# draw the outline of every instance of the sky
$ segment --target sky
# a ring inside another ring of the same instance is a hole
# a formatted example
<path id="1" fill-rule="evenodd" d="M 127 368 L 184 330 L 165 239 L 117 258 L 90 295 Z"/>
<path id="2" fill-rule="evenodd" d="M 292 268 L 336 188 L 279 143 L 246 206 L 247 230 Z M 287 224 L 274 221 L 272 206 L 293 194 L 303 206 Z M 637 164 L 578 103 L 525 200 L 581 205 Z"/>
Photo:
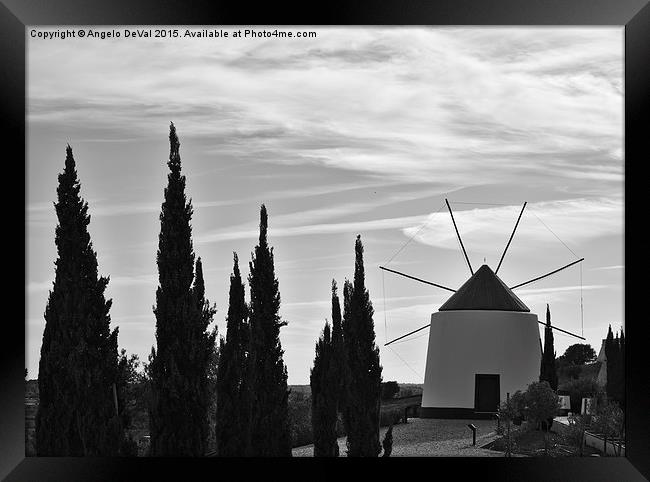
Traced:
<path id="1" fill-rule="evenodd" d="M 112 299 L 111 325 L 119 328 L 118 345 L 145 361 L 155 343 L 156 252 L 169 152 L 169 123 L 174 122 L 179 137 L 182 168 L 194 209 L 192 221 L 194 249 L 203 262 L 207 298 L 217 306 L 215 324 L 224 336 L 233 252 L 237 252 L 244 277 L 259 235 L 259 205 L 266 204 L 269 217 L 268 240 L 273 247 L 285 326 L 280 334 L 290 384 L 308 384 L 315 343 L 330 315 L 331 282 L 353 278 L 355 237 L 360 233 L 384 380 L 423 384 L 428 329 L 385 347 L 386 342 L 426 324 L 451 293 L 379 270 L 383 266 L 456 289 L 471 276 L 444 201 L 448 199 L 474 271 L 485 262 L 495 271 L 523 204 L 528 203 L 498 274 L 511 287 L 584 257 L 584 262 L 514 291 L 543 322 L 548 302 L 554 326 L 583 335 L 597 352 L 610 324 L 615 331 L 623 327 L 624 212 L 623 111 L 623 28 L 292 27 L 281 31 L 316 31 L 316 38 L 232 38 L 238 27 L 220 27 L 231 34 L 228 38 L 185 38 L 183 27 L 178 38 L 32 38 L 28 27 L 26 213 L 26 365 L 29 379 L 37 376 L 46 301 L 54 279 L 57 174 L 63 170 L 67 143 L 73 148 L 83 197 L 89 204 L 90 232 L 101 275 L 111 277 L 105 294 Z M 580 339 L 554 332 L 556 355 Z"/>

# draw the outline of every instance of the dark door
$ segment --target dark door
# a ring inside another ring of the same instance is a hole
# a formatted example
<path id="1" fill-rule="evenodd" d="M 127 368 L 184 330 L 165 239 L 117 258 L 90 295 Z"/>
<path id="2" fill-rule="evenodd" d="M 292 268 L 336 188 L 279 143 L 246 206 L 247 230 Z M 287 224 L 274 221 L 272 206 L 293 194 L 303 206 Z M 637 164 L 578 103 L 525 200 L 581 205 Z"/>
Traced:
<path id="1" fill-rule="evenodd" d="M 475 374 L 475 410 L 478 412 L 497 412 L 500 401 L 500 382 L 498 374 Z"/>

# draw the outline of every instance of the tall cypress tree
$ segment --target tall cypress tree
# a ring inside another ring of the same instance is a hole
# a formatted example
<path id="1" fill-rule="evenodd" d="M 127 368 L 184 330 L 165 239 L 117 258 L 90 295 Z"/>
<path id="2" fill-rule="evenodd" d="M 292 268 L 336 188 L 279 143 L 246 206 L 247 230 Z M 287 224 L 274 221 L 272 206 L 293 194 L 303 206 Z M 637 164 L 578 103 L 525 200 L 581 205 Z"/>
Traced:
<path id="1" fill-rule="evenodd" d="M 55 281 L 49 295 L 44 315 L 46 322 L 42 341 L 38 380 L 40 402 L 36 418 L 36 450 L 38 456 L 116 456 L 123 436 L 115 402 L 115 387 L 118 381 L 117 329 L 110 330 L 110 309 L 112 301 L 105 299 L 104 292 L 109 280 L 98 276 L 98 265 L 87 228 L 90 221 L 87 204 L 80 196 L 80 186 L 71 147 L 67 145 L 64 171 L 58 176 L 56 211 L 58 219 L 55 235 L 58 257 L 55 263 Z"/>
<path id="2" fill-rule="evenodd" d="M 621 328 L 619 343 L 619 387 L 618 385 L 619 402 L 622 409 L 625 410 L 625 400 L 626 398 L 625 389 L 625 338 L 623 328 Z"/>
<path id="3" fill-rule="evenodd" d="M 614 337 L 611 331 L 611 325 L 609 329 L 605 347 L 607 362 L 607 381 L 606 390 L 608 395 L 612 400 L 617 402 L 622 406 L 624 402 L 624 337 L 621 330 L 621 338 L 618 331 Z"/>
<path id="4" fill-rule="evenodd" d="M 327 321 L 315 348 L 315 357 L 313 367 L 310 373 L 310 379 L 312 410 L 311 417 L 314 442 L 314 457 L 337 457 L 339 453 L 336 430 L 337 414 L 337 387 L 340 374 L 336 372 L 336 367 L 334 363 L 334 346 L 329 323 Z"/>
<path id="5" fill-rule="evenodd" d="M 350 433 L 351 429 L 351 421 L 348 416 L 347 407 L 348 403 L 353 403 L 349 393 L 349 387 L 352 382 L 354 375 L 348 357 L 348 345 L 346 337 L 348 336 L 350 330 L 346 326 L 347 321 L 351 320 L 351 310 L 350 306 L 353 290 L 353 284 L 350 280 L 345 278 L 343 288 L 343 316 L 341 325 L 342 331 L 341 338 L 343 342 L 342 349 L 342 354 L 340 361 L 343 366 L 342 371 L 342 376 L 340 382 L 339 410 L 342 415 L 343 423 L 346 435 Z M 349 438 L 346 443 L 349 452 Z"/>
<path id="6" fill-rule="evenodd" d="M 283 361 L 283 351 L 279 337 L 280 328 L 287 324 L 279 316 L 280 298 L 278 282 L 274 272 L 273 249 L 268 245 L 267 236 L 268 217 L 266 208 L 262 204 L 260 214 L 260 228 L 259 243 L 255 248 L 250 265 L 249 283 L 250 289 L 250 352 L 247 370 L 247 393 L 250 410 L 250 425 L 248 454 L 254 456 L 291 456 L 291 443 L 288 408 L 287 370 Z"/>
<path id="7" fill-rule="evenodd" d="M 609 324 L 607 336 L 605 342 L 605 352 L 607 367 L 606 394 L 611 398 L 614 399 L 616 394 L 617 376 L 617 368 L 618 348 L 615 342 L 614 335 Z"/>
<path id="8" fill-rule="evenodd" d="M 170 145 L 168 184 L 164 192 L 164 199 L 160 216 L 161 226 L 157 259 L 159 278 L 155 305 L 157 349 L 153 349 L 150 364 L 152 399 L 150 410 L 151 454 L 157 456 L 204 456 L 207 433 L 207 407 L 208 367 L 214 344 L 214 337 L 206 331 L 213 310 L 204 298 L 202 272 L 194 283 L 194 254 L 191 236 L 191 217 L 193 213 L 191 202 L 186 200 L 185 189 L 186 179 L 181 173 L 180 144 L 172 122 L 169 135 Z"/>
<path id="9" fill-rule="evenodd" d="M 347 307 L 343 324 L 344 340 L 350 372 L 350 379 L 348 383 L 344 417 L 347 434 L 348 456 L 356 456 L 377 457 L 381 451 L 379 432 L 381 377 L 382 368 L 379 363 L 379 350 L 375 343 L 375 337 L 373 316 L 374 312 L 365 283 L 365 277 L 363 261 L 363 246 L 359 235 L 354 246 L 356 255 L 354 281 L 351 292 L 343 291 L 349 299 Z"/>
<path id="10" fill-rule="evenodd" d="M 216 324 L 208 335 L 207 330 L 212 321 L 216 312 L 216 305 L 211 304 L 205 296 L 205 284 L 201 258 L 198 257 L 195 264 L 195 272 L 193 292 L 201 318 L 199 327 L 193 331 L 195 338 L 195 345 L 197 349 L 195 367 L 205 375 L 195 378 L 197 402 L 195 409 L 195 415 L 196 419 L 205 418 L 205 424 L 200 424 L 201 436 L 205 441 L 204 452 L 210 449 L 215 443 L 215 436 L 214 429 L 216 405 L 216 369 L 218 365 L 219 353 L 216 341 L 218 332 Z"/>
<path id="11" fill-rule="evenodd" d="M 615 360 L 614 367 L 616 375 L 614 382 L 614 390 L 613 399 L 618 402 L 620 401 L 621 372 L 620 355 L 620 339 L 619 334 L 620 333 L 616 332 L 614 340 L 614 344 L 615 350 L 614 349 L 615 356 Z"/>
<path id="12" fill-rule="evenodd" d="M 342 412 L 344 403 L 345 392 L 349 375 L 347 359 L 344 342 L 342 320 L 340 302 L 337 291 L 337 285 L 335 280 L 332 280 L 332 286 L 331 290 L 332 294 L 331 306 L 332 326 L 332 349 L 333 353 L 332 366 L 333 371 L 337 373 L 336 382 L 334 387 L 337 412 Z"/>
<path id="13" fill-rule="evenodd" d="M 558 378 L 555 363 L 556 354 L 554 348 L 554 341 L 551 323 L 550 309 L 547 303 L 546 318 L 546 325 L 544 335 L 544 348 L 541 363 L 539 381 L 547 381 L 553 390 L 557 391 L 558 383 Z"/>
<path id="14" fill-rule="evenodd" d="M 217 391 L 219 395 L 217 406 L 216 434 L 217 442 L 217 452 L 219 456 L 245 456 L 246 444 L 246 417 L 242 382 L 245 367 L 248 338 L 248 327 L 247 323 L 248 311 L 245 301 L 245 291 L 239 268 L 237 254 L 233 253 L 233 272 L 230 277 L 229 304 L 227 319 L 227 328 L 226 339 L 221 338 L 220 361 L 217 374 Z"/>
<path id="15" fill-rule="evenodd" d="M 349 376 L 344 343 L 340 302 L 337 292 L 336 280 L 332 280 L 331 295 L 332 330 L 327 323 L 323 333 L 316 346 L 316 354 L 310 379 L 312 398 L 312 427 L 314 435 L 314 456 L 335 457 L 339 455 L 339 450 L 336 431 L 339 411 L 343 409 L 344 397 Z"/>
<path id="16" fill-rule="evenodd" d="M 345 324 L 346 320 L 349 320 L 351 316 L 350 306 L 353 290 L 353 284 L 350 280 L 346 278 L 344 282 L 343 293 L 344 300 L 343 309 L 343 334 L 344 340 L 346 333 Z"/>

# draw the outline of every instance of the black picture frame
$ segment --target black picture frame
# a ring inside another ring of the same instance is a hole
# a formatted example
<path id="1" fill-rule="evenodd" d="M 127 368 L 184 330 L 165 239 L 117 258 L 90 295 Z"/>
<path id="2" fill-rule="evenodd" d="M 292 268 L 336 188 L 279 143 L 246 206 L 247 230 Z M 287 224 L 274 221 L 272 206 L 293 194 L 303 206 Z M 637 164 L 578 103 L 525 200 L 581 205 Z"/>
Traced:
<path id="1" fill-rule="evenodd" d="M 643 203 L 633 202 L 634 193 L 645 192 L 641 170 L 648 158 L 644 146 L 650 124 L 650 77 L 648 67 L 650 56 L 650 6 L 646 0 L 394 0 L 303 2 L 298 6 L 265 2 L 261 8 L 242 2 L 237 6 L 216 1 L 150 0 L 135 2 L 127 0 L 100 1 L 78 0 L 3 0 L 0 9 L 1 90 L 4 127 L 2 132 L 5 181 L 5 213 L 20 217 L 20 210 L 10 193 L 20 174 L 25 175 L 26 152 L 25 133 L 25 26 L 30 25 L 448 25 L 512 25 L 625 26 L 625 252 L 633 253 L 634 234 L 644 223 Z M 650 477 L 650 378 L 647 371 L 646 343 L 649 339 L 646 316 L 641 316 L 644 283 L 634 282 L 637 263 L 625 270 L 626 388 L 627 410 L 626 457 L 612 458 L 513 459 L 497 458 L 394 458 L 369 461 L 340 458 L 327 463 L 317 459 L 259 459 L 83 458 L 24 458 L 24 325 L 9 304 L 21 295 L 4 295 L 5 311 L 0 338 L 4 341 L 0 354 L 0 476 L 8 481 L 143 480 L 193 480 L 189 473 L 204 473 L 211 478 L 227 477 L 226 466 L 245 478 L 252 477 L 251 471 L 266 471 L 265 477 L 275 479 L 295 475 L 312 479 L 352 474 L 351 467 L 387 476 L 422 477 L 426 472 L 436 479 L 452 477 L 461 479 L 531 481 L 640 481 Z M 4 234 L 10 241 L 4 256 L 15 258 L 21 250 L 26 254 L 26 230 L 25 238 Z M 11 270 L 5 270 L 5 277 L 17 292 L 19 288 Z M 24 222 L 24 218 L 12 224 L 6 220 L 5 230 Z"/>

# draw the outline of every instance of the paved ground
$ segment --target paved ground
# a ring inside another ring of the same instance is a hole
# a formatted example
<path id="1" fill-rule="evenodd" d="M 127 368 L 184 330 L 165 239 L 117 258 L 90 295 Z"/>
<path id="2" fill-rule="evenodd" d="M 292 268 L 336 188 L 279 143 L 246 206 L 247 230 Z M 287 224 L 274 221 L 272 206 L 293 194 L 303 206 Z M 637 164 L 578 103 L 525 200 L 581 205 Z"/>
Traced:
<path id="1" fill-rule="evenodd" d="M 496 427 L 496 422 L 492 420 L 449 420 L 409 418 L 407 424 L 401 424 L 393 426 L 393 448 L 391 456 L 483 456 L 504 457 L 503 453 L 479 448 L 498 437 L 495 431 Z M 293 448 L 293 456 L 313 456 L 313 445 Z M 472 435 L 470 429 L 466 426 L 469 422 L 478 427 L 477 434 L 476 447 L 472 446 Z M 344 457 L 346 452 L 345 437 L 338 438 L 340 453 Z M 382 441 L 387 428 L 380 428 L 380 441 Z"/>

